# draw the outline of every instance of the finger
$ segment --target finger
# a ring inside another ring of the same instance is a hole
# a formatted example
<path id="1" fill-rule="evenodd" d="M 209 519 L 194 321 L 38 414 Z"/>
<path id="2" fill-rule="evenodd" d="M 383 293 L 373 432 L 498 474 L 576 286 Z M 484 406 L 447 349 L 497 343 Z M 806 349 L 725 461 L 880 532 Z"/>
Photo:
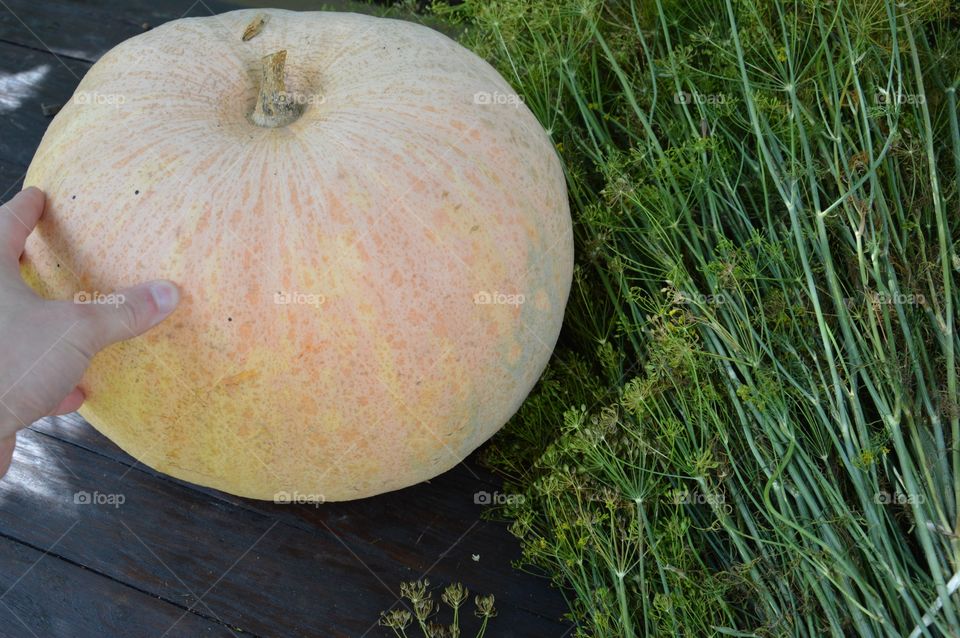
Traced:
<path id="1" fill-rule="evenodd" d="M 26 240 L 35 227 L 44 210 L 45 196 L 43 192 L 35 187 L 30 187 L 18 193 L 12 200 L 0 206 L 0 261 L 5 266 L 13 265 L 18 267 L 18 262 L 23 252 Z"/>
<path id="2" fill-rule="evenodd" d="M 52 416 L 67 414 L 75 411 L 80 408 L 85 399 L 84 393 L 78 388 L 74 388 L 74 390 L 64 398 L 56 408 L 49 414 Z"/>
<path id="3" fill-rule="evenodd" d="M 78 339 L 83 340 L 84 349 L 93 353 L 113 343 L 138 336 L 151 328 L 171 314 L 179 302 L 180 296 L 178 288 L 171 282 L 161 280 L 143 284 L 120 291 L 103 299 L 113 303 L 98 303 L 99 300 L 92 299 L 90 305 L 84 305 L 84 314 L 76 328 Z"/>
<path id="4" fill-rule="evenodd" d="M 16 434 L 12 434 L 0 440 L 0 477 L 3 477 L 7 472 L 11 464 L 16 441 Z"/>

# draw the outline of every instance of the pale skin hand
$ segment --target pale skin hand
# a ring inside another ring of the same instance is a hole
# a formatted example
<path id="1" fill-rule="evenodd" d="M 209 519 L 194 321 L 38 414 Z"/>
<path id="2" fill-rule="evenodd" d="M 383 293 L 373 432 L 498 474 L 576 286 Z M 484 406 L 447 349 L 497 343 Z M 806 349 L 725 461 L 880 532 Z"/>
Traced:
<path id="1" fill-rule="evenodd" d="M 42 417 L 72 412 L 80 407 L 85 397 L 78 385 L 93 355 L 110 344 L 142 334 L 168 316 L 179 302 L 179 290 L 169 281 L 154 281 L 121 291 L 123 302 L 115 305 L 76 303 L 72 300 L 50 301 L 37 296 L 21 279 L 19 264 L 26 241 L 43 212 L 45 196 L 38 188 L 28 188 L 0 207 L 0 478 L 9 470 L 16 439 L 16 432 Z"/>

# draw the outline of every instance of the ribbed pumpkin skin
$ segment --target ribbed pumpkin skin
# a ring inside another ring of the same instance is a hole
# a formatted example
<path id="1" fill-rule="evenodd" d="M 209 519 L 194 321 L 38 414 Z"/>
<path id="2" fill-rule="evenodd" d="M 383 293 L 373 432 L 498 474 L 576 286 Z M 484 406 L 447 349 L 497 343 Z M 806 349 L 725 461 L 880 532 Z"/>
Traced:
<path id="1" fill-rule="evenodd" d="M 24 255 L 23 276 L 42 296 L 68 299 L 78 291 L 108 291 L 158 277 L 178 282 L 184 299 L 173 317 L 142 337 L 113 346 L 97 355 L 82 384 L 88 398 L 81 412 L 94 426 L 143 463 L 176 477 L 243 496 L 270 500 L 284 492 L 304 498 L 346 500 L 398 489 L 435 476 L 453 466 L 498 430 L 517 409 L 543 370 L 557 339 L 572 277 L 572 234 L 563 171 L 548 137 L 525 106 L 502 102 L 512 89 L 489 65 L 451 40 L 421 25 L 351 14 L 247 10 L 172 22 L 120 44 L 95 64 L 49 128 L 24 180 L 48 193 L 47 210 Z M 287 50 L 287 89 L 308 97 L 302 117 L 282 128 L 260 128 L 249 121 L 258 91 L 262 56 Z M 269 17 L 261 33 L 245 43 L 240 36 L 258 13 Z M 507 303 L 476 303 L 484 291 Z"/>

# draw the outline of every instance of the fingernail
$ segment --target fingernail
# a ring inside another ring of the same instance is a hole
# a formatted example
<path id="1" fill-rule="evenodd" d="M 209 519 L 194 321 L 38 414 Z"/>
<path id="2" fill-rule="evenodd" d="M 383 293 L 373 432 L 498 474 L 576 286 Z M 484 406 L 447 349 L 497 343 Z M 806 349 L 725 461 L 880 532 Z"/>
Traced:
<path id="1" fill-rule="evenodd" d="M 168 282 L 161 281 L 151 283 L 150 289 L 153 299 L 159 311 L 165 315 L 171 312 L 177 305 L 179 301 L 179 291 L 176 286 Z"/>

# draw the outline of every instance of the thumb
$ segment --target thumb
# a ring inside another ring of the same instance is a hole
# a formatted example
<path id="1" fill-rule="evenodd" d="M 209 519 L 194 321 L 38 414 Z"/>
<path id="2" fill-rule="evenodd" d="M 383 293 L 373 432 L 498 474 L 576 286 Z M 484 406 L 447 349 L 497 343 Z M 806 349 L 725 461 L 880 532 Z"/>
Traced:
<path id="1" fill-rule="evenodd" d="M 151 328 L 170 315 L 180 301 L 179 289 L 170 281 L 158 280 L 119 291 L 113 294 L 96 299 L 86 299 L 87 312 L 77 327 L 79 332 L 94 353 L 111 344 L 138 336 Z"/>

